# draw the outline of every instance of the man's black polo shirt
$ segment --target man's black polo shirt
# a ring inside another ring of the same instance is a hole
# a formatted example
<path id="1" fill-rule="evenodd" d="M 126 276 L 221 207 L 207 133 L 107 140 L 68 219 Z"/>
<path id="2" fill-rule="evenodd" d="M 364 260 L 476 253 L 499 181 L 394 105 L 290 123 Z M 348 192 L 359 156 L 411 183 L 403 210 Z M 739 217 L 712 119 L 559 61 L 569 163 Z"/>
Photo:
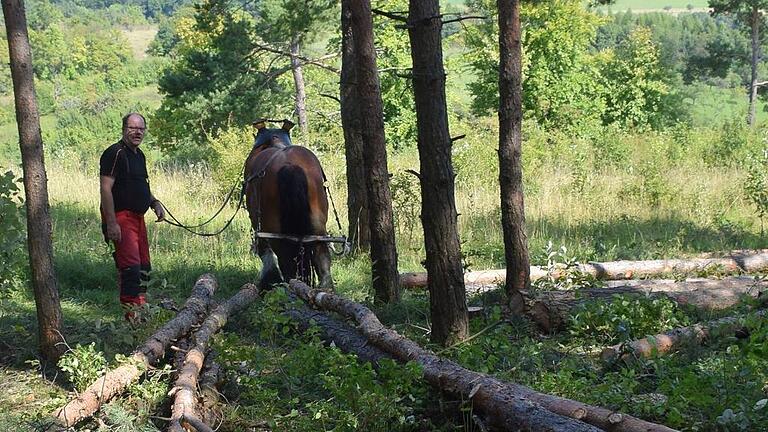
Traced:
<path id="1" fill-rule="evenodd" d="M 115 181 L 112 190 L 114 201 L 115 211 L 128 210 L 140 214 L 144 214 L 150 206 L 151 195 L 146 166 L 146 159 L 140 148 L 135 152 L 121 140 L 106 149 L 100 157 L 100 175 L 113 177 Z"/>

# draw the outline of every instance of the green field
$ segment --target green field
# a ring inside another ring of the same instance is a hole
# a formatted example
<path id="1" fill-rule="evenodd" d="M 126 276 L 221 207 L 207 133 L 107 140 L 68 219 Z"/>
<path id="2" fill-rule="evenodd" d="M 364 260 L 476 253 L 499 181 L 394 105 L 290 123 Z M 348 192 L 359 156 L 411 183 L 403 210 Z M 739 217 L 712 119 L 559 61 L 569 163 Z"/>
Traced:
<path id="1" fill-rule="evenodd" d="M 634 11 L 657 10 L 662 10 L 670 8 L 676 11 L 684 10 L 690 7 L 697 9 L 708 8 L 708 2 L 705 0 L 649 0 L 645 1 L 641 0 L 617 0 L 614 4 L 605 7 L 601 7 L 601 9 L 606 10 L 621 11 L 630 9 Z"/>

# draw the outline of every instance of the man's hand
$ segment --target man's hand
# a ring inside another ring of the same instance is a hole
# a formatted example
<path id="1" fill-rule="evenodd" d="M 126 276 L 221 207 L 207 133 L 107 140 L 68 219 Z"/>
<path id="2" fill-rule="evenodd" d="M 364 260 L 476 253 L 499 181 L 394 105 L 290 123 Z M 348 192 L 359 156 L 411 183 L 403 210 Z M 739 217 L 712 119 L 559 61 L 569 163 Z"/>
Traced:
<path id="1" fill-rule="evenodd" d="M 156 222 L 160 222 L 164 220 L 165 220 L 165 211 L 160 201 L 158 200 L 154 200 L 151 206 L 155 214 L 156 214 L 157 218 Z"/>
<path id="2" fill-rule="evenodd" d="M 107 233 L 107 238 L 117 243 L 121 242 L 121 229 L 119 225 L 115 222 L 111 223 L 108 223 L 106 229 Z"/>

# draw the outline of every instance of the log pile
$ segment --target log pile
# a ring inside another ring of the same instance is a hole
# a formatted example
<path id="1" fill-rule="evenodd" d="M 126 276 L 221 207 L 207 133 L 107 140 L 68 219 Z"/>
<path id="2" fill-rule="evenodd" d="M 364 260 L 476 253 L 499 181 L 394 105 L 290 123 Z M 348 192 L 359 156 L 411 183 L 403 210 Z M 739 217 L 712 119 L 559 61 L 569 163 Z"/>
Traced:
<path id="1" fill-rule="evenodd" d="M 347 352 L 355 353 L 361 361 L 369 361 L 376 365 L 382 358 L 393 358 L 401 362 L 414 361 L 422 366 L 425 379 L 436 388 L 472 401 L 473 408 L 485 415 L 488 426 L 498 430 L 545 431 L 672 431 L 672 429 L 613 411 L 554 396 L 539 393 L 532 389 L 469 370 L 426 350 L 382 325 L 370 309 L 331 293 L 314 291 L 301 282 L 291 280 L 290 291 L 306 302 L 325 311 L 332 311 L 356 322 L 357 329 L 322 312 L 304 307 L 291 307 L 285 313 L 300 324 L 300 329 L 315 325 L 321 328 L 321 337 Z M 134 353 L 132 362 L 117 368 L 95 382 L 84 392 L 54 413 L 59 426 L 70 427 L 92 415 L 111 398 L 123 391 L 143 374 L 143 370 L 156 364 L 174 342 L 186 337 L 189 345 L 177 344 L 177 356 L 181 365 L 170 395 L 174 398 L 168 430 L 178 432 L 189 430 L 210 431 L 220 417 L 214 412 L 219 393 L 214 389 L 218 379 L 217 366 L 210 360 L 209 347 L 212 336 L 222 328 L 233 315 L 247 307 L 259 297 L 256 286 L 247 284 L 234 296 L 209 313 L 212 297 L 217 285 L 214 276 L 204 274 L 196 282 L 192 294 L 177 316 L 164 326 Z"/>
<path id="2" fill-rule="evenodd" d="M 193 325 L 200 323 L 205 317 L 214 293 L 217 288 L 217 282 L 213 275 L 205 274 L 199 277 L 193 288 L 191 295 L 175 318 L 168 322 L 131 355 L 129 361 L 109 372 L 94 382 L 76 398 L 70 401 L 53 414 L 57 426 L 70 427 L 91 416 L 105 403 L 122 392 L 132 383 L 138 380 L 147 368 L 156 364 L 164 355 L 173 342 L 189 332 Z"/>
<path id="3" fill-rule="evenodd" d="M 185 432 L 181 423 L 202 424 L 197 408 L 197 400 L 196 395 L 198 384 L 198 377 L 201 370 L 213 335 L 221 329 L 227 322 L 230 316 L 244 309 L 259 297 L 259 289 L 254 284 L 245 284 L 238 293 L 216 308 L 205 320 L 201 326 L 194 334 L 191 347 L 187 352 L 177 380 L 168 395 L 175 398 L 172 408 L 171 418 L 168 428 L 168 432 Z M 199 427 L 193 426 L 199 431 Z"/>

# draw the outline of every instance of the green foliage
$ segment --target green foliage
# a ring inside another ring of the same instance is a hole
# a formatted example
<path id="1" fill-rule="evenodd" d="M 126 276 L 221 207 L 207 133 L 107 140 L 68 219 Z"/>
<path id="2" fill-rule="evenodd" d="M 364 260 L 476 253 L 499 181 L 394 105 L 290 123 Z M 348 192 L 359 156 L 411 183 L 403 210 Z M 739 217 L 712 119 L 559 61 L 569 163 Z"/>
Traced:
<path id="1" fill-rule="evenodd" d="M 336 347 L 324 347 L 315 329 L 310 328 L 302 334 L 294 334 L 296 324 L 284 314 L 286 307 L 286 292 L 278 288 L 266 294 L 258 314 L 251 315 L 260 332 L 257 343 L 249 343 L 233 334 L 227 335 L 217 341 L 221 362 L 237 382 L 239 390 L 238 404 L 255 418 L 265 419 L 272 429 L 299 431 L 330 430 L 345 431 L 365 430 L 380 431 L 398 431 L 419 430 L 414 422 L 414 408 L 422 404 L 425 389 L 421 383 L 421 368 L 414 364 L 401 365 L 384 359 L 376 370 L 370 363 L 360 362 L 354 356 L 341 353 Z M 237 428 L 247 428 L 244 418 Z"/>
<path id="2" fill-rule="evenodd" d="M 536 280 L 532 282 L 532 289 L 545 291 L 550 290 L 577 290 L 591 287 L 600 286 L 601 282 L 597 280 L 594 276 L 582 272 L 578 269 L 579 263 L 575 257 L 568 255 L 567 247 L 563 246 L 556 250 L 553 245 L 552 241 L 548 241 L 545 251 L 546 259 L 547 276 Z"/>
<path id="3" fill-rule="evenodd" d="M 748 126 L 743 117 L 734 117 L 724 122 L 720 128 L 718 139 L 714 141 L 711 149 L 704 154 L 704 161 L 711 166 L 730 166 L 743 164 L 749 154 L 753 153 L 759 141 L 759 136 Z"/>
<path id="4" fill-rule="evenodd" d="M 751 157 L 748 161 L 748 171 L 744 187 L 747 198 L 755 207 L 755 209 L 762 223 L 768 214 L 768 149 L 765 149 L 760 157 Z"/>
<path id="5" fill-rule="evenodd" d="M 87 388 L 90 384 L 103 374 L 107 366 L 107 362 L 102 352 L 96 350 L 94 341 L 87 345 L 82 345 L 78 344 L 73 348 L 69 349 L 59 360 L 58 365 L 61 370 L 67 374 L 68 380 L 72 383 L 76 390 L 81 392 Z"/>
<path id="6" fill-rule="evenodd" d="M 606 110 L 603 114 L 603 121 L 608 124 L 617 123 L 625 127 L 635 127 L 639 128 L 650 127 L 658 128 L 676 117 L 677 110 L 673 100 L 674 93 L 666 73 L 660 61 L 658 47 L 653 41 L 649 29 L 641 27 L 632 31 L 626 39 L 613 51 L 604 52 L 600 59 L 605 65 L 602 75 L 608 83 L 606 90 Z"/>
<path id="7" fill-rule="evenodd" d="M 0 287 L 5 287 L 15 282 L 20 282 L 25 266 L 25 254 L 18 252 L 24 249 L 25 233 L 22 200 L 19 187 L 20 181 L 12 171 L 7 171 L 0 176 L 0 234 L 0 260 L 3 264 L 0 268 Z"/>
<path id="8" fill-rule="evenodd" d="M 619 295 L 615 295 L 609 300 L 601 300 L 585 303 L 572 312 L 569 318 L 569 333 L 575 337 L 592 340 L 599 344 L 612 344 L 628 340 L 632 340 L 659 333 L 664 330 L 689 325 L 689 319 L 678 308 L 675 302 L 665 297 L 653 298 L 647 298 Z"/>
<path id="9" fill-rule="evenodd" d="M 603 106 L 599 76 L 588 54 L 589 45 L 594 38 L 602 18 L 585 10 L 581 1 L 560 0 L 555 2 L 525 3 L 521 15 L 523 26 L 523 99 L 524 111 L 544 127 L 554 129 L 563 128 L 581 130 L 599 119 Z M 477 80 L 468 84 L 473 97 L 473 111 L 477 114 L 495 112 L 498 106 L 498 34 L 495 17 L 467 29 L 466 43 L 469 50 L 468 58 L 471 69 L 477 76 Z M 469 3 L 471 7 L 481 10 L 490 17 L 495 16 L 495 2 L 480 0 Z"/>
<path id="10" fill-rule="evenodd" d="M 215 137 L 208 137 L 209 141 L 208 145 L 214 153 L 212 160 L 212 175 L 220 190 L 226 192 L 230 190 L 233 185 L 243 181 L 244 163 L 253 145 L 253 137 L 246 128 L 229 127 L 225 131 L 215 134 Z"/>

